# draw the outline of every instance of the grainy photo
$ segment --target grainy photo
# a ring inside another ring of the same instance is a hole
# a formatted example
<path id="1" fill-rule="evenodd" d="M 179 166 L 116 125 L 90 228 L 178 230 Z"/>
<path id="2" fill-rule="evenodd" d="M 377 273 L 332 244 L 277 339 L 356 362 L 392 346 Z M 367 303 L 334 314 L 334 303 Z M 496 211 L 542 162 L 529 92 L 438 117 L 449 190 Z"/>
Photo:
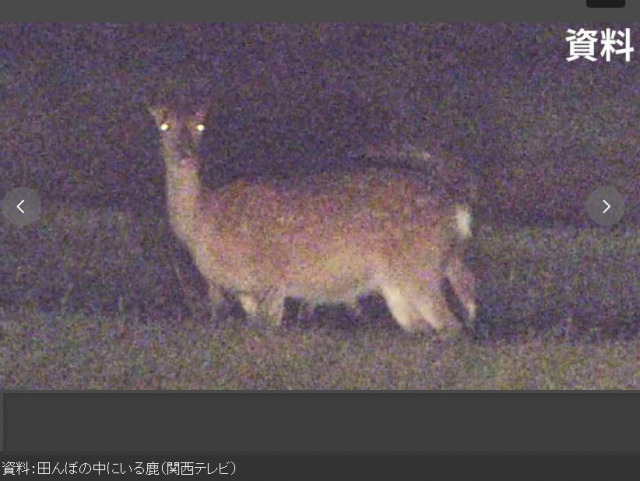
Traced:
<path id="1" fill-rule="evenodd" d="M 108 24 L 24 24 L 1 24 L 0 93 L 0 390 L 563 390 L 640 388 L 640 181 L 638 127 L 640 123 L 637 25 L 583 24 Z"/>

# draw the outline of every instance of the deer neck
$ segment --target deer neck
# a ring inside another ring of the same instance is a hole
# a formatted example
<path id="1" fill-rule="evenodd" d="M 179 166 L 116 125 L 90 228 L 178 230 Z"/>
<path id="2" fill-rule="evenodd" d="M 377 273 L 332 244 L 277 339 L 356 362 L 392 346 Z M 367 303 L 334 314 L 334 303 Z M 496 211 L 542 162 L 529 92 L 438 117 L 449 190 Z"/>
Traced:
<path id="1" fill-rule="evenodd" d="M 168 211 L 172 224 L 179 238 L 187 242 L 194 235 L 198 215 L 201 209 L 202 189 L 202 185 L 199 174 L 198 169 L 190 166 L 181 168 L 175 167 L 168 167 L 166 183 Z"/>

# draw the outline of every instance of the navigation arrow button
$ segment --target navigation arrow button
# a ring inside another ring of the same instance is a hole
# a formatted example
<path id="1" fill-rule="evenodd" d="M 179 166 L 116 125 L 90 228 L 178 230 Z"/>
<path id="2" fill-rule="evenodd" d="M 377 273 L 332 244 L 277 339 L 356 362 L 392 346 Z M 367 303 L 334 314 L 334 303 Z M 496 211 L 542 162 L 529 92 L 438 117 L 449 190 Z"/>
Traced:
<path id="1" fill-rule="evenodd" d="M 606 227 L 614 226 L 623 216 L 625 212 L 625 200 L 621 193 L 613 186 L 604 186 L 595 190 L 589 196 L 586 203 L 586 209 L 589 216 L 596 224 Z"/>
<path id="2" fill-rule="evenodd" d="M 33 223 L 39 219 L 41 212 L 41 201 L 37 192 L 31 189 L 24 187 L 19 187 L 13 189 L 6 194 L 2 202 L 2 211 L 6 220 L 10 223 L 18 227 L 24 227 Z"/>

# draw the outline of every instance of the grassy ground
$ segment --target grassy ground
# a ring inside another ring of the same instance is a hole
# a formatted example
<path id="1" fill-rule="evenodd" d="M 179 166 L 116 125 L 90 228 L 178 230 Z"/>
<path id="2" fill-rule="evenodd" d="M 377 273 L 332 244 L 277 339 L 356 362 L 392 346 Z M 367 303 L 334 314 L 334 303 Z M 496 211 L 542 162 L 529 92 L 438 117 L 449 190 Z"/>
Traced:
<path id="1" fill-rule="evenodd" d="M 447 341 L 405 334 L 383 314 L 370 321 L 353 322 L 332 311 L 318 314 L 310 323 L 290 322 L 280 330 L 266 331 L 235 318 L 216 324 L 201 315 L 192 315 L 186 306 L 198 308 L 203 292 L 186 278 L 178 282 L 173 269 L 176 252 L 157 240 L 168 235 L 150 228 L 154 222 L 96 211 L 90 214 L 59 210 L 39 228 L 17 232 L 0 231 L 5 249 L 0 264 L 0 389 L 640 389 L 640 336 L 636 335 L 640 317 L 640 236 L 631 231 L 551 229 L 481 230 L 476 245 L 475 267 L 480 277 L 483 312 L 475 337 Z"/>
<path id="2" fill-rule="evenodd" d="M 187 320 L 181 322 L 165 319 L 148 324 L 132 322 L 126 317 L 57 316 L 25 313 L 2 316 L 3 342 L 0 351 L 5 389 L 346 389 L 640 389 L 640 340 L 607 340 L 592 342 L 534 338 L 512 341 L 504 339 L 479 341 L 467 339 L 442 342 L 433 339 L 409 337 L 395 329 L 377 326 L 351 330 L 294 327 L 275 333 L 235 325 L 216 329 Z"/>

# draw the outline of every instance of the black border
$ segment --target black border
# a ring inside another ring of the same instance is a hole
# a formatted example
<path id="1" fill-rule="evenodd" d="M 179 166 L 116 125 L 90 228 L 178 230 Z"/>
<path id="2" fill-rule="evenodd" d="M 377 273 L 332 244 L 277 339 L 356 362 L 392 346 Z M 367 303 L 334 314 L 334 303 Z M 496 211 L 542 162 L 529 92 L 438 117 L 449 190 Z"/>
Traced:
<path id="1" fill-rule="evenodd" d="M 198 1 L 187 5 L 146 0 L 131 1 L 89 2 L 82 0 L 61 0 L 55 3 L 48 0 L 23 0 L 5 5 L 0 19 L 5 22 L 52 21 L 91 22 L 194 22 L 241 21 L 245 22 L 268 21 L 291 22 L 324 21 L 394 22 L 515 22 L 592 22 L 596 21 L 627 22 L 640 19 L 640 5 L 633 1 L 623 9 L 590 11 L 583 0 L 522 2 L 498 0 L 459 0 L 455 2 L 348 2 L 323 2 L 311 3 L 284 1 L 267 3 L 259 0 L 239 0 L 223 2 Z M 152 394 L 101 393 L 97 394 L 44 393 L 34 395 L 38 403 L 51 404 L 36 413 L 11 409 L 11 419 L 0 425 L 3 435 L 18 425 L 39 429 L 40 436 L 45 436 L 55 424 L 56 414 L 62 417 L 77 416 L 76 430 L 81 430 L 79 440 L 91 440 L 83 435 L 91 432 L 91 422 L 104 424 L 103 440 L 123 444 L 118 436 L 118 420 L 129 419 L 130 426 L 148 423 L 154 400 L 174 395 L 184 403 L 191 396 L 208 396 L 212 400 L 237 395 L 261 398 L 265 393 L 174 393 Z M 632 395 L 634 406 L 638 406 L 639 393 L 619 393 L 559 394 L 555 393 L 515 394 L 500 393 L 499 396 L 513 396 L 509 415 L 507 410 L 500 412 L 499 402 L 487 418 L 477 417 L 471 419 L 489 425 L 507 419 L 526 421 L 527 415 L 532 423 L 540 423 L 547 427 L 567 425 L 574 425 L 575 441 L 599 441 L 588 436 L 580 438 L 584 431 L 608 431 L 619 428 L 617 442 L 622 443 L 628 430 L 637 433 L 638 417 L 622 400 Z M 522 418 L 513 417 L 520 404 L 528 404 L 539 396 L 574 396 L 575 410 L 569 418 L 556 419 L 553 409 L 545 413 L 520 406 Z M 409 393 L 345 393 L 362 397 L 362 412 L 370 410 L 369 400 L 381 395 L 389 395 L 400 410 L 406 409 L 407 418 L 418 416 L 415 425 L 421 425 L 429 415 L 411 411 L 402 401 Z M 150 406 L 144 411 L 108 411 L 115 395 L 125 398 L 138 395 L 149 396 L 144 402 Z M 477 433 L 477 425 L 460 426 L 460 419 L 466 420 L 464 413 L 449 411 L 444 404 L 439 415 L 461 429 L 460 435 Z M 580 416 L 587 410 L 583 404 L 595 396 L 603 396 L 603 406 L 588 419 Z M 98 417 L 87 407 L 75 411 L 74 403 L 88 400 L 105 403 Z M 182 408 L 173 413 L 175 419 L 187 414 L 207 424 L 209 418 L 203 413 Z M 0 408 L 5 415 L 15 399 L 33 395 L 29 393 L 6 393 L 8 403 L 3 403 L 0 395 Z M 152 428 L 146 435 L 156 437 L 153 441 L 163 441 L 172 436 L 179 438 L 186 433 L 162 432 L 159 438 Z M 340 413 L 340 424 L 357 430 L 357 416 L 349 419 L 347 413 Z M 426 402 L 451 393 L 420 393 Z M 324 402 L 323 395 L 346 395 L 337 393 L 303 393 Z M 395 419 L 393 412 L 371 413 L 371 419 L 378 415 L 386 419 Z M 508 428 L 512 435 L 524 426 L 514 421 Z M 620 445 L 608 443 L 601 452 L 614 452 Z M 58 407 L 54 401 L 69 397 L 73 400 Z M 479 393 L 455 393 L 454 400 Z M 286 399 L 300 399 L 300 394 L 286 393 Z M 73 429 L 63 431 L 64 438 L 76 435 Z M 547 431 L 537 442 L 554 437 Z M 470 413 L 479 408 L 469 399 Z M 636 452 L 637 444 L 630 444 L 629 452 Z M 3 448 L 4 435 L 0 441 L 0 452 Z M 110 431 L 108 422 L 115 422 Z M 140 439 L 130 438 L 132 444 Z M 517 443 L 511 446 L 517 452 Z M 435 431 L 434 436 L 445 434 Z M 498 393 L 481 393 L 490 396 Z M 620 423 L 624 423 L 630 428 L 626 429 Z M 544 421 L 544 415 L 552 415 Z M 327 421 L 321 416 L 319 422 Z"/>
<path id="2" fill-rule="evenodd" d="M 431 0 L 390 2 L 363 0 L 347 2 L 333 0 L 318 2 L 242 0 L 224 1 L 192 0 L 186 4 L 173 1 L 141 0 L 112 0 L 108 2 L 88 2 L 84 0 L 22 0 L 3 3 L 1 22 L 221 22 L 405 22 L 594 22 L 598 21 L 627 22 L 640 18 L 640 4 L 632 2 L 623 9 L 588 9 L 585 0 L 551 0 L 521 1 L 497 0 L 457 0 L 453 2 Z"/>
<path id="3" fill-rule="evenodd" d="M 292 392 L 273 391 L 269 392 L 174 392 L 31 393 L 5 392 L 5 453 L 60 454 L 161 454 L 165 453 L 266 455 L 275 454 L 634 454 L 640 454 L 640 392 Z"/>
<path id="4" fill-rule="evenodd" d="M 587 6 L 590 8 L 624 8 L 626 3 L 625 0 L 587 0 Z"/>

